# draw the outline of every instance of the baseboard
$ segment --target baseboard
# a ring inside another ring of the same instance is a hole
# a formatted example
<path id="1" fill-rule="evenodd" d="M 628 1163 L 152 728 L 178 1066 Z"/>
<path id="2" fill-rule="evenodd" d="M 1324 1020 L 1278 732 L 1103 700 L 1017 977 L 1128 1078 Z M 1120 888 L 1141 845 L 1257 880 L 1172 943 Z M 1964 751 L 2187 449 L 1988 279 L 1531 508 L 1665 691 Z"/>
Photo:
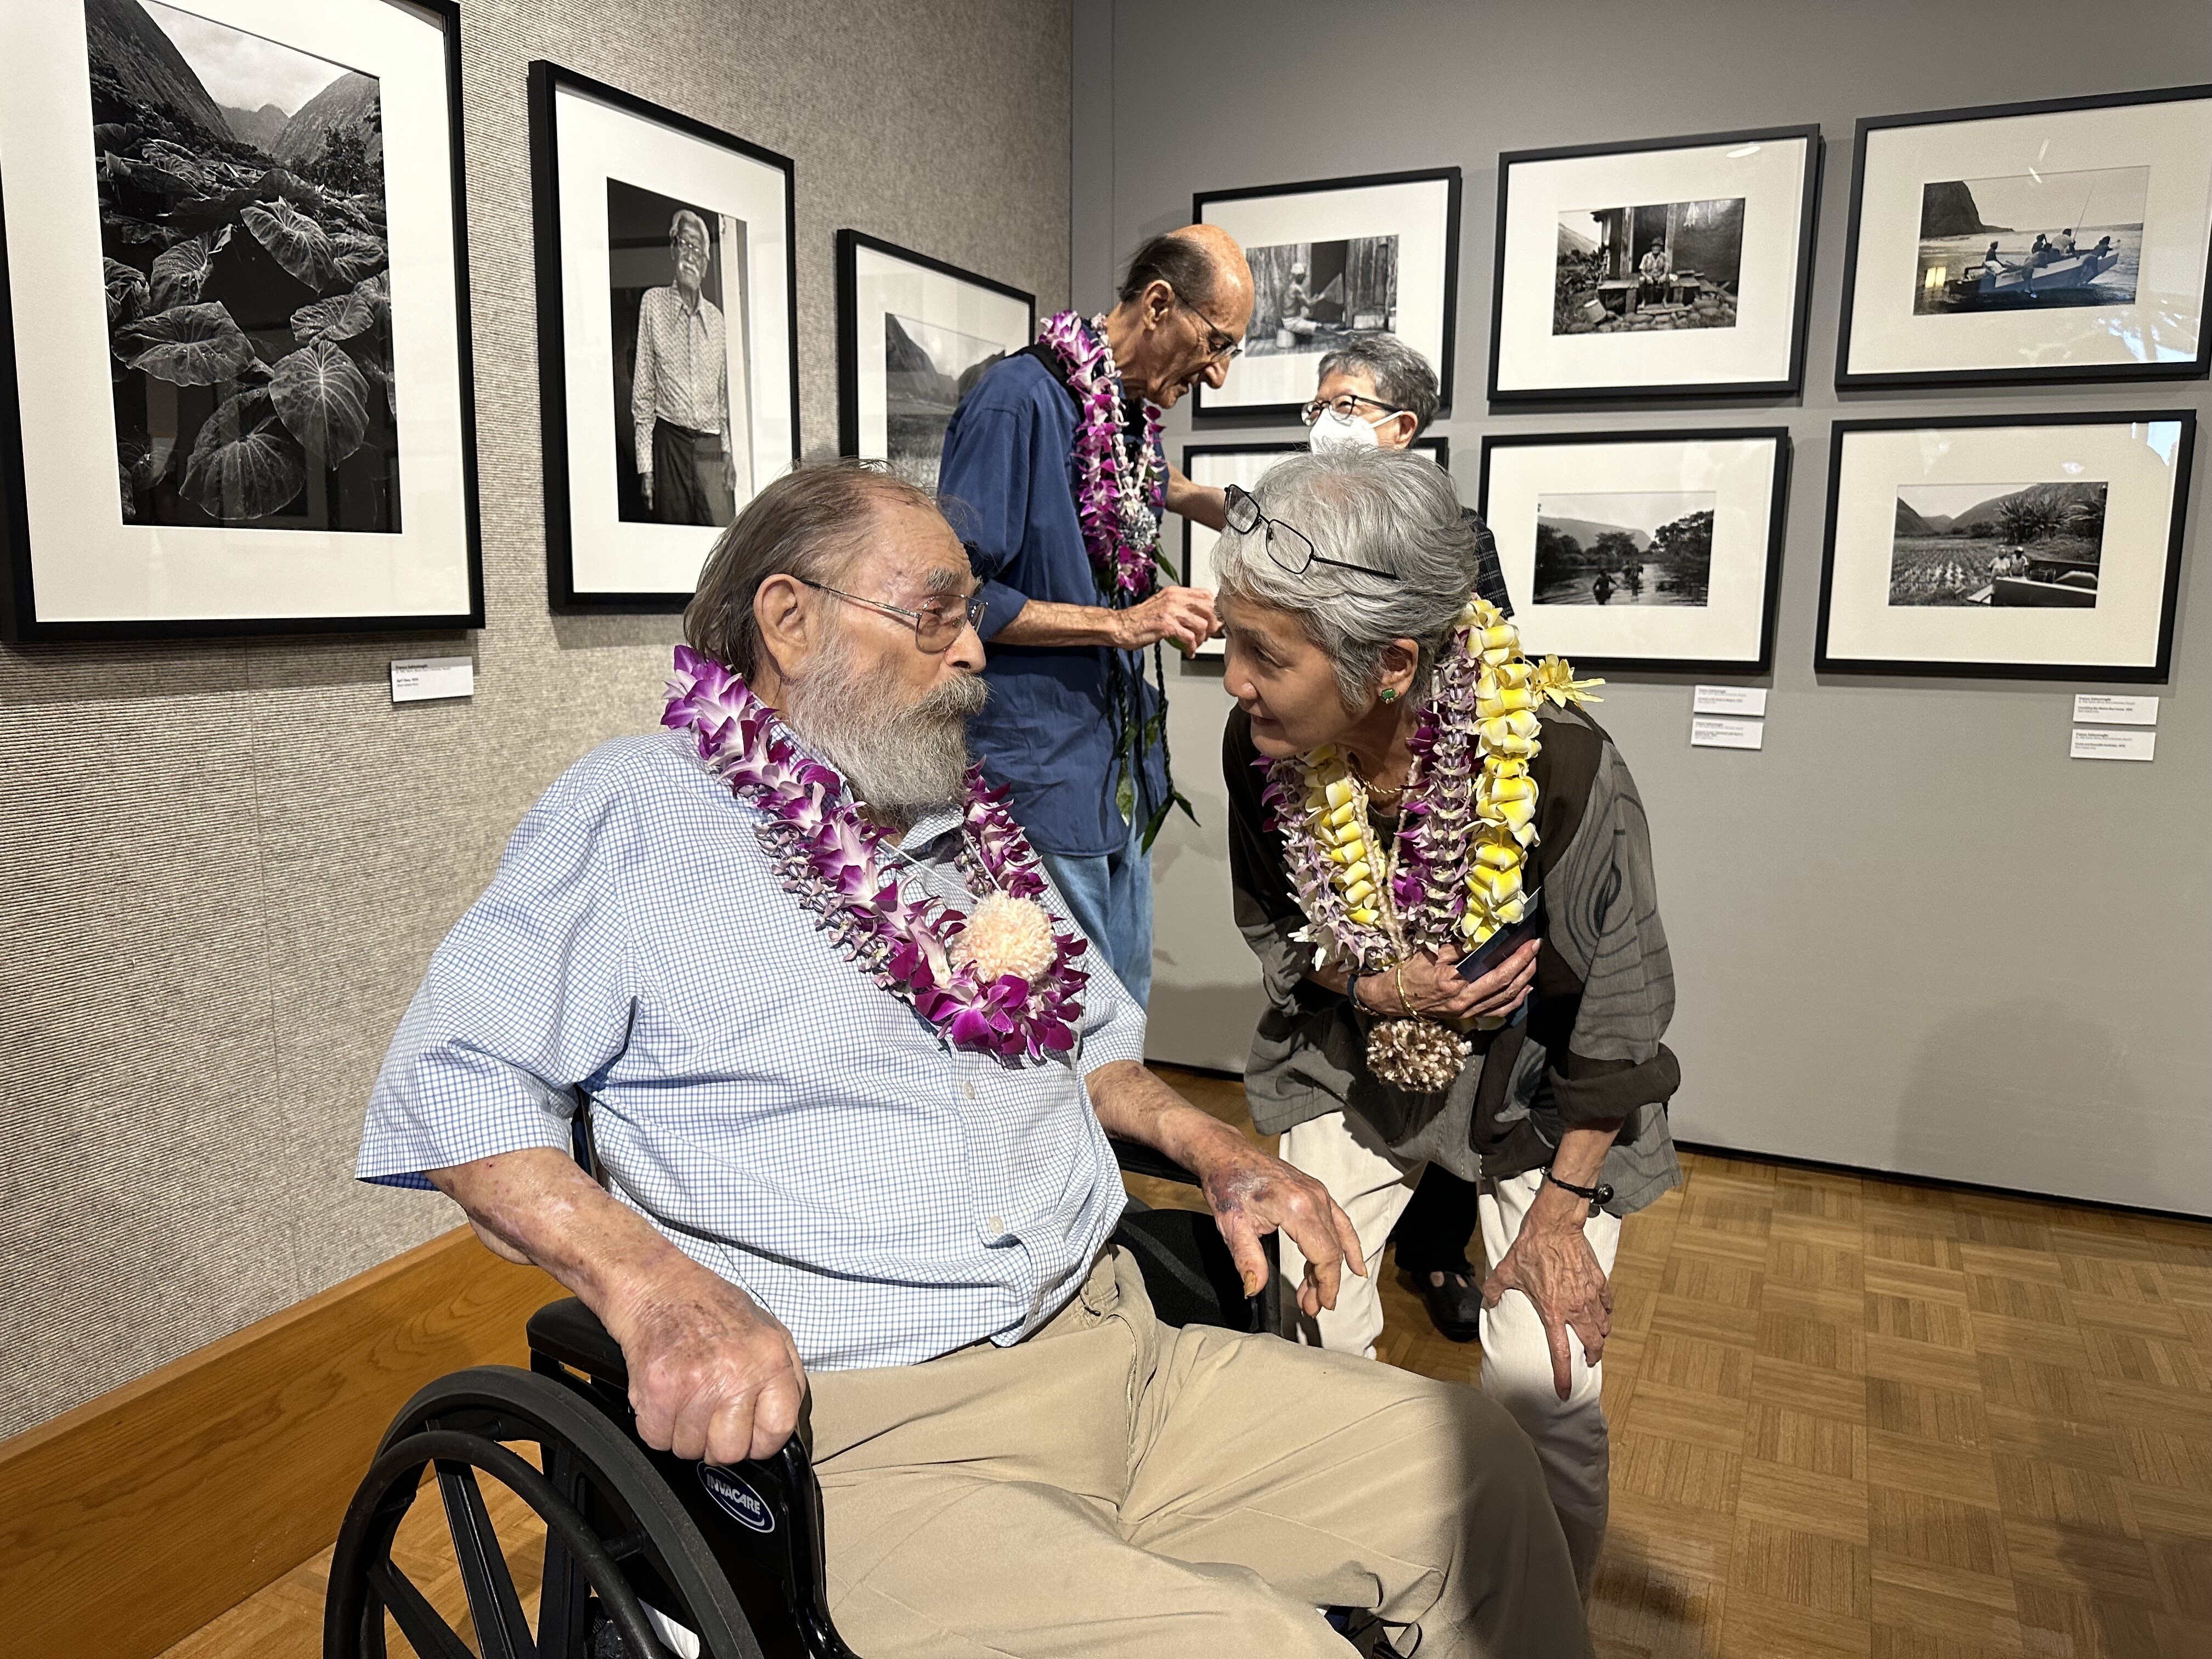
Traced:
<path id="1" fill-rule="evenodd" d="M 526 1364 L 522 1324 L 529 1313 L 562 1292 L 546 1274 L 495 1259 L 462 1227 L 0 1444 L 0 1600 L 8 1650 L 48 1659 L 149 1659 L 329 1545 L 384 1427 L 411 1394 L 432 1378 L 470 1364 Z"/>

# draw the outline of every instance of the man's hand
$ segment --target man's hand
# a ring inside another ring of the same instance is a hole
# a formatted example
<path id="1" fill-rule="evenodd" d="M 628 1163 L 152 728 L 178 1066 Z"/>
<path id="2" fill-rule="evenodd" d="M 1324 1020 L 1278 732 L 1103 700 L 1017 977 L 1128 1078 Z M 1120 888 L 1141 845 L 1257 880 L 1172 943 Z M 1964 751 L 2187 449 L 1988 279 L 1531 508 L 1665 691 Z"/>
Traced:
<path id="1" fill-rule="evenodd" d="M 790 1438 L 807 1388 L 803 1366 L 787 1328 L 734 1285 L 687 1259 L 646 1285 L 634 1287 L 610 1310 L 607 1326 L 622 1346 L 629 1372 L 629 1395 L 640 1435 L 648 1446 L 720 1465 L 772 1455 Z"/>
<path id="2" fill-rule="evenodd" d="M 1163 639 L 1171 641 L 1188 655 L 1194 653 L 1218 629 L 1212 592 L 1205 589 L 1168 586 L 1140 604 L 1114 612 L 1115 642 L 1122 649 L 1139 649 Z"/>
<path id="3" fill-rule="evenodd" d="M 638 474 L 643 505 L 650 510 L 653 503 L 653 473 L 647 470 Z"/>
<path id="4" fill-rule="evenodd" d="M 1247 1296 L 1256 1294 L 1266 1284 L 1269 1270 L 1259 1238 L 1279 1228 L 1297 1244 L 1307 1262 L 1296 1294 L 1300 1310 L 1310 1317 L 1335 1306 L 1345 1267 L 1363 1278 L 1367 1271 L 1355 1228 L 1320 1182 L 1253 1146 L 1228 1125 L 1217 1125 L 1222 1133 L 1218 1143 L 1182 1158 L 1185 1166 L 1200 1177 L 1201 1188 L 1243 1278 Z"/>
<path id="5" fill-rule="evenodd" d="M 1598 1364 L 1609 1329 L 1612 1300 L 1609 1284 L 1574 1213 L 1561 1221 L 1540 1220 L 1533 1208 L 1512 1243 L 1482 1285 L 1485 1308 L 1495 1308 L 1508 1291 L 1518 1290 L 1528 1297 L 1544 1327 L 1552 1360 L 1555 1390 L 1563 1401 L 1571 1392 L 1571 1363 L 1567 1331 L 1580 1338 L 1588 1364 Z"/>

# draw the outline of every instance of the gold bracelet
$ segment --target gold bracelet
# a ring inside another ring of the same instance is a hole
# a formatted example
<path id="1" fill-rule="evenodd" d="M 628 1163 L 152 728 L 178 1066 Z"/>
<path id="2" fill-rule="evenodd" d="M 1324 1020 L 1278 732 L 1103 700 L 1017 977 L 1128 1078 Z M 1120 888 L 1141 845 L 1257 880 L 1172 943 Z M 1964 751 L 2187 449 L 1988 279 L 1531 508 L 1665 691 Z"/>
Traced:
<path id="1" fill-rule="evenodd" d="M 1410 1017 L 1414 1010 L 1405 988 L 1402 972 L 1404 963 L 1402 959 L 1392 966 L 1395 984 L 1401 1000 L 1402 1014 Z"/>

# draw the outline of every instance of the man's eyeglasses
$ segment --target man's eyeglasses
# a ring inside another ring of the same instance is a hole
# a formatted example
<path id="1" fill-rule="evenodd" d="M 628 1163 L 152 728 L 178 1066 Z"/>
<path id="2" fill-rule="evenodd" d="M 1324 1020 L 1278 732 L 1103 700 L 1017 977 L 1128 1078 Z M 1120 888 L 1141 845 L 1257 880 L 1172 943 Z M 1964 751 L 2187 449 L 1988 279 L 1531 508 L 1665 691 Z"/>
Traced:
<path id="1" fill-rule="evenodd" d="M 1210 331 L 1206 343 L 1210 361 L 1231 361 L 1243 354 L 1243 346 L 1202 311 L 1177 295 L 1176 302 L 1206 323 Z"/>
<path id="2" fill-rule="evenodd" d="M 796 577 L 803 585 L 836 598 L 905 619 L 913 626 L 918 648 L 933 655 L 948 650 L 967 628 L 979 627 L 988 602 L 981 591 L 969 596 L 958 608 L 927 602 L 921 609 L 907 609 L 884 601 L 859 596 L 801 577 Z"/>
<path id="3" fill-rule="evenodd" d="M 1394 581 L 1401 580 L 1397 573 L 1329 558 L 1318 553 L 1309 538 L 1292 526 L 1267 517 L 1250 494 L 1232 483 L 1224 489 L 1225 519 L 1229 529 L 1241 535 L 1249 534 L 1263 525 L 1266 528 L 1265 549 L 1273 562 L 1289 574 L 1300 574 L 1316 563 Z"/>
<path id="4" fill-rule="evenodd" d="M 1364 396 L 1346 392 L 1326 401 L 1316 399 L 1306 404 L 1301 411 L 1301 417 L 1304 424 L 1310 427 L 1319 420 L 1324 412 L 1332 413 L 1340 419 L 1348 420 L 1354 417 L 1358 405 L 1364 404 L 1393 414 L 1407 412 L 1401 407 Z"/>

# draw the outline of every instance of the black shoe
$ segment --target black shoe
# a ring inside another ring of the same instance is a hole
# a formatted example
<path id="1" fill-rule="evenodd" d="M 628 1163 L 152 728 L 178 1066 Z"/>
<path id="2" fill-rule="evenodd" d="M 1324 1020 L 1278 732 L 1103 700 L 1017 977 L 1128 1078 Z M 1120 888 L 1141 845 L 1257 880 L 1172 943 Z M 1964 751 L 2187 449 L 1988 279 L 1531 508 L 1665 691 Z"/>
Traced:
<path id="1" fill-rule="evenodd" d="M 1481 1281 L 1471 1267 L 1462 1264 L 1437 1273 L 1407 1270 L 1407 1276 L 1424 1303 L 1432 1323 L 1442 1334 L 1456 1343 L 1475 1340 L 1480 1334 L 1480 1316 L 1482 1310 Z M 1433 1281 L 1441 1277 L 1441 1285 Z"/>

